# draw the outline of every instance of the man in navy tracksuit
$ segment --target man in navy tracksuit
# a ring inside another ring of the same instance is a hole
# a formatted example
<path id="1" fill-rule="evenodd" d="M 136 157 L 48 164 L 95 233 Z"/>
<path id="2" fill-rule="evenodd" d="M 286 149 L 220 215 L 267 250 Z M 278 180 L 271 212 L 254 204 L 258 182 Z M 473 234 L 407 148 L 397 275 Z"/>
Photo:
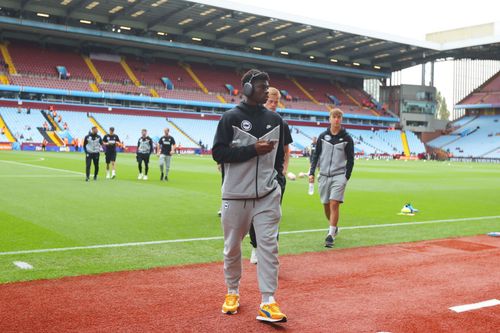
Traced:
<path id="1" fill-rule="evenodd" d="M 284 125 L 281 117 L 262 106 L 267 100 L 269 81 L 268 74 L 257 70 L 250 70 L 242 78 L 243 92 L 247 100 L 224 114 L 218 125 L 212 150 L 214 160 L 221 165 L 223 173 L 222 198 L 222 225 L 224 233 L 224 274 L 228 291 L 222 309 L 224 313 L 236 313 L 239 306 L 239 284 L 242 272 L 241 243 L 253 222 L 258 243 L 257 254 L 259 264 L 257 268 L 259 286 L 262 296 L 262 301 L 257 319 L 272 322 L 286 321 L 286 315 L 282 313 L 274 298 L 278 282 L 278 228 L 281 216 L 280 198 L 281 190 L 275 176 L 282 173 L 284 153 Z"/>

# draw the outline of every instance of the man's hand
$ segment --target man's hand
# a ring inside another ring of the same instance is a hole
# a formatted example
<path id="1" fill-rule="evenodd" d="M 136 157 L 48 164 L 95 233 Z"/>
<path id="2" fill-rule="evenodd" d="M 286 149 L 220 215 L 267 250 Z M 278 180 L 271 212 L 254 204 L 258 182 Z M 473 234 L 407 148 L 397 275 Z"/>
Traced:
<path id="1" fill-rule="evenodd" d="M 314 183 L 315 177 L 314 175 L 309 175 L 309 183 Z"/>
<path id="2" fill-rule="evenodd" d="M 271 152 L 274 148 L 275 145 L 277 141 L 257 141 L 255 144 L 255 150 L 256 148 L 257 155 L 264 155 Z"/>

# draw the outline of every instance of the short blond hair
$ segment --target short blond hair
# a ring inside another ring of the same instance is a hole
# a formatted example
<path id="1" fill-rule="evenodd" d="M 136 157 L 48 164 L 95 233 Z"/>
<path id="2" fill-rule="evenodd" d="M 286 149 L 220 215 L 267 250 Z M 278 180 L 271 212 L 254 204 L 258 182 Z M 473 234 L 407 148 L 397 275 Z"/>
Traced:
<path id="1" fill-rule="evenodd" d="M 330 110 L 330 117 L 338 116 L 343 117 L 343 111 L 338 108 L 333 108 L 335 109 Z"/>
<path id="2" fill-rule="evenodd" d="M 268 96 L 278 96 L 276 97 L 281 98 L 281 94 L 280 92 L 277 88 L 273 87 L 269 87 L 268 90 Z"/>

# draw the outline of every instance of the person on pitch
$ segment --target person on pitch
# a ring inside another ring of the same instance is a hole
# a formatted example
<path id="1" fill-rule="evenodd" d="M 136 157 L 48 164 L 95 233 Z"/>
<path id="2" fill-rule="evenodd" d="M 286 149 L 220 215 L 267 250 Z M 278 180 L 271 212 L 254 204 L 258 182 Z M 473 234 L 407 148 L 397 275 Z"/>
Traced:
<path id="1" fill-rule="evenodd" d="M 321 204 L 323 204 L 325 215 L 329 223 L 329 228 L 327 236 L 325 240 L 325 247 L 330 248 L 334 246 L 335 238 L 338 232 L 339 210 L 341 205 L 344 201 L 344 193 L 349 179 L 350 179 L 354 164 L 354 146 L 353 139 L 342 126 L 343 112 L 337 108 L 330 111 L 330 127 L 318 137 L 316 149 L 312 158 L 311 167 L 309 173 L 309 179 L 310 183 L 314 183 L 315 177 L 315 171 L 319 162 L 319 175 L 318 180 Z"/>
<path id="2" fill-rule="evenodd" d="M 281 201 L 283 200 L 286 184 L 286 176 L 288 171 L 288 167 L 290 156 L 290 149 L 289 145 L 294 142 L 291 135 L 290 129 L 287 122 L 283 120 L 284 126 L 284 153 L 285 153 L 282 173 L 278 174 L 276 178 L 281 188 Z M 269 87 L 268 92 L 268 98 L 264 106 L 269 110 L 276 113 L 281 98 L 281 94 L 278 89 L 273 87 Z M 250 238 L 250 242 L 252 246 L 252 250 L 250 260 L 252 264 L 258 264 L 257 251 L 257 240 L 255 234 L 255 230 L 252 223 L 249 233 Z"/>
<path id="3" fill-rule="evenodd" d="M 242 76 L 243 93 L 246 100 L 234 108 L 224 113 L 218 125 L 212 150 L 213 159 L 221 165 L 223 173 L 221 221 L 224 235 L 224 271 L 227 293 L 222 308 L 223 313 L 232 314 L 237 313 L 240 303 L 239 285 L 242 273 L 242 254 L 241 249 L 242 241 L 253 223 L 258 244 L 257 251 L 258 262 L 257 271 L 259 287 L 262 298 L 257 318 L 258 320 L 270 322 L 284 322 L 288 317 L 283 313 L 275 299 L 278 282 L 279 261 L 278 256 L 278 231 L 281 214 L 281 190 L 276 178 L 277 174 L 282 174 L 284 157 L 284 126 L 282 118 L 264 107 L 268 97 L 269 75 L 253 68 Z"/>

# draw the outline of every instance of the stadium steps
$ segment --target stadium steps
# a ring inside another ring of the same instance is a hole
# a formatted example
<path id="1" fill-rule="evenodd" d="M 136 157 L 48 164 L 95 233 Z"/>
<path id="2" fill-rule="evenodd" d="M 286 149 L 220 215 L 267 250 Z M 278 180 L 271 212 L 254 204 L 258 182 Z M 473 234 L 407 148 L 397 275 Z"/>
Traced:
<path id="1" fill-rule="evenodd" d="M 92 91 L 94 92 L 98 92 L 100 91 L 98 87 L 94 82 L 90 82 L 89 85 Z"/>
<path id="2" fill-rule="evenodd" d="M 306 95 L 314 104 L 319 105 L 320 105 L 319 101 L 314 98 L 298 81 L 298 80 L 292 77 L 292 78 L 289 79 L 304 93 L 305 97 Z"/>
<path id="3" fill-rule="evenodd" d="M 38 130 L 42 136 L 46 141 L 59 147 L 64 145 L 64 143 L 63 141 L 56 132 L 52 130 L 48 131 L 45 131 L 43 127 L 37 127 Z"/>
<path id="4" fill-rule="evenodd" d="M 490 151 L 487 152 L 481 155 L 480 156 L 480 157 L 484 157 L 487 156 L 487 155 L 492 153 L 500 149 L 500 146 L 499 146 L 495 148 L 490 150 Z"/>
<path id="5" fill-rule="evenodd" d="M 154 88 L 150 88 L 150 92 L 152 97 L 158 97 L 156 98 L 160 97 L 158 93 Z"/>
<path id="6" fill-rule="evenodd" d="M 224 97 L 219 94 L 217 94 L 216 97 L 221 103 L 226 104 L 227 104 L 227 102 L 224 98 Z"/>
<path id="7" fill-rule="evenodd" d="M 293 128 L 301 134 L 306 137 L 312 141 L 313 138 L 309 135 L 303 131 L 299 128 Z"/>
<path id="8" fill-rule="evenodd" d="M 401 133 L 401 137 L 404 153 L 405 156 L 408 157 L 410 156 L 410 151 L 407 137 L 406 132 L 402 130 L 400 133 Z"/>
<path id="9" fill-rule="evenodd" d="M 442 145 L 437 148 L 443 149 L 447 146 L 458 141 L 459 140 L 463 138 L 463 137 L 458 135 L 457 138 L 453 139 L 454 140 L 449 141 Z"/>
<path id="10" fill-rule="evenodd" d="M 385 149 L 383 149 L 370 143 L 365 140 L 361 140 L 360 136 L 352 133 L 353 132 L 349 132 L 349 133 L 353 139 L 360 141 L 364 142 L 362 143 L 374 149 L 375 151 L 383 153 L 391 154 L 393 152 L 389 152 Z"/>
<path id="11" fill-rule="evenodd" d="M 52 116 L 43 110 L 40 111 L 43 116 L 48 122 L 52 128 L 52 130 L 56 131 L 60 131 L 62 130 L 58 123 L 55 120 Z"/>
<path id="12" fill-rule="evenodd" d="M 347 96 L 354 104 L 355 105 L 359 107 L 362 107 L 360 103 L 347 91 L 343 88 L 340 84 L 336 83 L 337 87 L 343 92 L 343 94 Z"/>
<path id="13" fill-rule="evenodd" d="M 188 74 L 197 84 L 204 93 L 207 94 L 209 93 L 208 89 L 206 87 L 201 81 L 191 68 L 189 64 L 181 63 L 181 67 L 185 69 L 185 70 Z"/>
<path id="14" fill-rule="evenodd" d="M 134 84 L 135 86 L 140 87 L 141 85 L 141 84 L 134 73 L 133 72 L 129 65 L 127 63 L 124 57 L 121 57 L 120 64 L 129 78 Z"/>
<path id="15" fill-rule="evenodd" d="M 93 125 L 96 126 L 99 131 L 100 132 L 104 135 L 108 134 L 107 133 L 106 131 L 100 123 L 92 116 L 88 116 L 88 118 Z"/>
<path id="16" fill-rule="evenodd" d="M 83 58 L 90 71 L 98 84 L 103 82 L 102 78 L 100 74 L 90 58 L 88 56 L 82 55 Z"/>
<path id="17" fill-rule="evenodd" d="M 475 121 L 478 117 L 479 119 L 479 115 L 472 117 L 470 120 L 463 124 L 455 130 L 455 131 L 468 125 L 472 122 Z M 456 121 L 459 119 L 455 120 Z"/>
<path id="18" fill-rule="evenodd" d="M 8 49 L 7 43 L 0 43 L 0 50 L 4 59 L 5 63 L 7 63 L 9 67 L 9 74 L 13 75 L 17 74 L 17 71 L 12 59 L 12 58 Z"/>
<path id="19" fill-rule="evenodd" d="M 0 83 L 4 85 L 10 85 L 10 82 L 8 78 L 5 74 L 0 74 Z"/>
<path id="20" fill-rule="evenodd" d="M 0 115 L 0 129 L 4 129 L 4 134 L 9 141 L 10 142 L 15 142 L 17 141 L 13 134 L 12 133 L 9 127 L 6 123 L 1 114 Z"/>
<path id="21" fill-rule="evenodd" d="M 186 137 L 186 138 L 197 146 L 199 147 L 200 145 L 189 135 L 175 123 L 171 120 L 167 119 L 167 122 L 173 127 L 180 133 Z"/>
<path id="22" fill-rule="evenodd" d="M 375 131 L 373 134 L 377 136 L 381 141 L 396 151 L 400 151 L 400 149 L 398 149 L 388 140 L 383 136 L 378 133 L 380 133 L 379 131 Z M 404 143 L 403 146 L 404 148 Z"/>

